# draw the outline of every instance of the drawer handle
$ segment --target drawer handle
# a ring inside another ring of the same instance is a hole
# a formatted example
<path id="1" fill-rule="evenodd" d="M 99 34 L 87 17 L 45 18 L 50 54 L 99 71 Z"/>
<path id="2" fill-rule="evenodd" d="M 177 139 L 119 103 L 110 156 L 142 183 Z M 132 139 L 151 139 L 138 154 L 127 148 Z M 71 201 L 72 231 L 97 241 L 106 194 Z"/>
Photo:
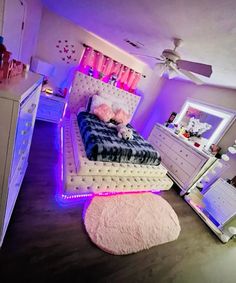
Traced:
<path id="1" fill-rule="evenodd" d="M 21 135 L 25 135 L 27 132 L 28 131 L 22 130 L 21 133 Z"/>
<path id="2" fill-rule="evenodd" d="M 33 113 L 34 109 L 36 108 L 36 104 L 34 103 L 30 106 L 32 107 L 28 110 L 28 113 L 31 113 L 29 114 Z"/>
<path id="3" fill-rule="evenodd" d="M 19 150 L 19 155 L 21 155 L 26 151 L 23 150 Z"/>
<path id="4" fill-rule="evenodd" d="M 24 124 L 28 127 L 31 127 L 32 125 L 32 123 L 30 122 L 26 122 L 26 124 Z"/>
<path id="5" fill-rule="evenodd" d="M 23 143 L 25 146 L 28 142 L 28 140 L 24 140 Z"/>

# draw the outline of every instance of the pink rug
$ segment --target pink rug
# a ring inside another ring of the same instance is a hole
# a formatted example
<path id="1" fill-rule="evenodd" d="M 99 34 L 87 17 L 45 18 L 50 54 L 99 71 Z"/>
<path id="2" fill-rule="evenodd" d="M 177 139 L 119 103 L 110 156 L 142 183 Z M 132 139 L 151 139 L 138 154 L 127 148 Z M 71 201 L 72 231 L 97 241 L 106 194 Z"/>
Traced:
<path id="1" fill-rule="evenodd" d="M 150 193 L 139 193 L 137 194 L 125 194 L 110 196 L 96 196 L 87 204 L 84 216 L 84 221 L 87 232 L 92 241 L 101 249 L 109 253 L 117 255 L 123 255 L 133 253 L 175 240 L 178 238 L 181 229 L 179 223 L 178 218 L 175 212 L 168 202 L 158 195 Z"/>

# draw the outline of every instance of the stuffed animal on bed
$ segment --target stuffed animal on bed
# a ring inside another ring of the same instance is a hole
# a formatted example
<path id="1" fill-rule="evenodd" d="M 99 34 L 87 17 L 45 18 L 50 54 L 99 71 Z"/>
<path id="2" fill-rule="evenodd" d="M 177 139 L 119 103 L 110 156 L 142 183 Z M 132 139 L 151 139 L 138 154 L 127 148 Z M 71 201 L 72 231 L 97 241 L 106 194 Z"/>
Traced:
<path id="1" fill-rule="evenodd" d="M 109 122 L 108 127 L 112 128 L 116 128 L 118 135 L 118 137 L 122 139 L 129 140 L 133 139 L 133 133 L 132 129 L 127 127 L 126 125 L 122 124 L 114 125 L 113 123 L 110 123 Z"/>

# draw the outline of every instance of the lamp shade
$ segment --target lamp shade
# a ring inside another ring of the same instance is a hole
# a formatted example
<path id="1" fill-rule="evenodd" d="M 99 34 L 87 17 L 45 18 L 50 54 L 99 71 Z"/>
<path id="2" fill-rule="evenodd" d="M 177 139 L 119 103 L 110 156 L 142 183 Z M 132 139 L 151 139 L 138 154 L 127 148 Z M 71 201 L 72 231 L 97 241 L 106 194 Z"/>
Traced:
<path id="1" fill-rule="evenodd" d="M 36 57 L 32 57 L 30 68 L 30 70 L 36 73 L 43 75 L 47 77 L 51 76 L 55 68 L 53 65 Z"/>

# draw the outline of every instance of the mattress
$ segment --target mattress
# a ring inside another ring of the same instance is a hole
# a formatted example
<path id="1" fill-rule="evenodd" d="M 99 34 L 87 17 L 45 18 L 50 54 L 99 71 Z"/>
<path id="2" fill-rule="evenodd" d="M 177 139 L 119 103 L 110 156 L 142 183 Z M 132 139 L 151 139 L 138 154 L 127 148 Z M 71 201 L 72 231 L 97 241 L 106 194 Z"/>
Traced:
<path id="1" fill-rule="evenodd" d="M 73 114 L 64 120 L 63 133 L 63 186 L 62 190 L 63 195 L 72 195 L 107 192 L 119 192 L 142 191 L 157 191 L 170 189 L 173 184 L 172 180 L 166 175 L 167 171 L 161 164 L 158 166 L 126 163 L 110 162 L 92 161 L 87 158 L 77 121 L 77 115 Z"/>
<path id="2" fill-rule="evenodd" d="M 85 148 L 86 154 L 89 160 L 96 161 L 110 162 L 129 163 L 135 164 L 154 165 L 159 165 L 161 160 L 159 152 L 156 151 L 150 143 L 149 143 L 140 136 L 131 125 L 127 125 L 128 128 L 132 129 L 133 135 L 133 139 L 129 140 L 125 140 L 118 137 L 117 132 L 115 128 L 108 127 L 108 124 L 100 120 L 93 114 L 86 112 L 80 112 L 77 118 L 80 131 Z"/>

